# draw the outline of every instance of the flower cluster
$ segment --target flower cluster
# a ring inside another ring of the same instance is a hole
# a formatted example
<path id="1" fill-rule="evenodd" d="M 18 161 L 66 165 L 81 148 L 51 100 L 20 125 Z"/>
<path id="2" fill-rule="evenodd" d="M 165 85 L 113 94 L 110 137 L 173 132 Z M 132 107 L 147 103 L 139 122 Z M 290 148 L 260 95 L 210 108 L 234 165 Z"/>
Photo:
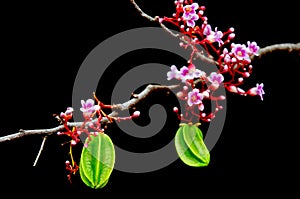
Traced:
<path id="1" fill-rule="evenodd" d="M 82 113 L 83 118 L 83 122 L 74 123 L 74 125 L 70 127 L 69 123 L 73 118 L 73 114 L 74 110 L 72 107 L 68 107 L 66 111 L 60 113 L 57 117 L 60 122 L 64 125 L 64 130 L 57 133 L 59 135 L 65 135 L 70 137 L 70 151 L 69 153 L 71 157 L 71 161 L 67 160 L 65 163 L 66 169 L 69 172 L 67 176 L 71 183 L 71 175 L 76 173 L 79 168 L 77 163 L 74 160 L 72 152 L 72 148 L 80 142 L 82 141 L 84 143 L 83 147 L 88 147 L 88 144 L 91 139 L 91 136 L 96 136 L 100 133 L 104 133 L 105 129 L 103 126 L 103 123 L 107 123 L 115 121 L 119 121 L 132 119 L 136 117 L 139 117 L 140 113 L 139 111 L 135 111 L 131 116 L 125 117 L 113 117 L 105 114 L 105 112 L 101 109 L 108 108 L 113 108 L 113 105 L 106 105 L 101 102 L 95 97 L 94 99 L 81 100 L 81 106 L 80 110 Z M 95 101 L 97 102 L 95 105 Z"/>
<path id="2" fill-rule="evenodd" d="M 251 88 L 246 91 L 240 87 L 251 74 L 253 67 L 251 64 L 251 58 L 258 55 L 260 47 L 253 41 L 249 41 L 245 44 L 234 43 L 233 40 L 235 37 L 234 28 L 230 28 L 226 31 L 220 31 L 217 27 L 213 28 L 208 22 L 208 18 L 204 14 L 205 6 L 200 6 L 192 0 L 175 0 L 176 12 L 170 17 L 161 17 L 159 21 L 169 23 L 175 25 L 184 36 L 184 41 L 179 44 L 183 47 L 191 49 L 191 55 L 186 66 L 178 68 L 173 64 L 167 74 L 167 80 L 177 79 L 184 84 L 181 91 L 176 94 L 180 99 L 185 100 L 187 105 L 187 111 L 198 117 L 201 121 L 210 121 L 215 117 L 215 113 L 222 108 L 217 101 L 224 100 L 225 96 L 214 94 L 221 86 L 230 92 L 239 94 L 245 96 L 259 96 L 262 101 L 265 93 L 263 89 L 264 83 L 257 83 L 256 86 Z M 206 74 L 206 72 L 199 69 L 192 63 L 195 59 L 203 56 L 207 57 L 209 61 L 217 66 L 217 71 Z M 216 109 L 209 114 L 203 112 L 205 107 L 203 101 L 207 99 L 215 101 Z M 205 56 L 203 51 L 197 48 L 199 45 L 204 48 L 207 54 Z M 196 106 L 200 112 L 199 115 L 193 111 Z M 181 119 L 184 119 L 181 114 Z"/>

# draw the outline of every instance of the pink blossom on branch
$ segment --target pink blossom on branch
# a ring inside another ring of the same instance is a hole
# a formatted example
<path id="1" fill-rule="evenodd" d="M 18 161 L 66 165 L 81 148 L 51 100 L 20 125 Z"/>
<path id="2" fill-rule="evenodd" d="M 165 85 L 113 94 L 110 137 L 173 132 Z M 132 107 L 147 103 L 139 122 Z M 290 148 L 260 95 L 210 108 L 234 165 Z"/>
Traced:
<path id="1" fill-rule="evenodd" d="M 263 99 L 263 95 L 265 94 L 264 89 L 263 90 L 264 85 L 263 83 L 259 84 L 257 82 L 256 87 L 254 87 L 248 90 L 247 94 L 254 96 L 257 95 L 261 98 L 262 101 Z"/>
<path id="2" fill-rule="evenodd" d="M 180 73 L 175 65 L 173 65 L 170 67 L 171 69 L 172 70 L 167 73 L 167 80 L 176 79 L 178 79 L 180 77 Z"/>
<path id="3" fill-rule="evenodd" d="M 90 99 L 89 99 L 85 101 L 83 100 L 81 100 L 81 105 L 83 106 L 79 109 L 83 112 L 84 116 L 87 116 L 88 117 L 95 112 L 95 111 L 100 109 L 100 106 L 98 105 L 94 105 L 94 100 Z"/>
<path id="4" fill-rule="evenodd" d="M 222 41 L 223 34 L 222 32 L 217 30 L 217 26 L 215 29 L 215 31 L 212 31 L 211 27 L 208 23 L 207 25 L 204 25 L 203 32 L 204 35 L 206 35 L 206 41 L 210 43 L 212 43 L 217 42 L 220 48 L 221 44 L 224 44 L 223 39 Z"/>
<path id="5" fill-rule="evenodd" d="M 181 79 L 183 83 L 184 82 L 195 79 L 195 78 L 199 78 L 205 75 L 206 74 L 202 71 L 196 68 L 195 65 L 191 64 L 190 63 L 189 67 L 183 66 L 180 70 L 180 74 L 179 79 Z"/>
<path id="6" fill-rule="evenodd" d="M 232 49 L 231 51 L 235 56 L 238 60 L 246 60 L 250 62 L 251 62 L 248 52 L 248 48 L 243 44 L 232 44 Z"/>
<path id="7" fill-rule="evenodd" d="M 258 84 L 253 88 L 246 92 L 240 87 L 245 83 L 245 79 L 250 77 L 253 68 L 250 57 L 258 55 L 259 47 L 255 41 L 248 41 L 247 45 L 243 44 L 236 44 L 232 42 L 235 37 L 234 28 L 230 27 L 227 31 L 222 31 L 215 27 L 213 31 L 211 24 L 208 24 L 208 19 L 204 14 L 205 7 L 196 3 L 192 0 L 187 1 L 181 0 L 175 1 L 176 11 L 171 17 L 160 17 L 160 23 L 168 22 L 178 27 L 179 31 L 186 36 L 186 42 L 181 42 L 180 46 L 186 49 L 190 48 L 192 52 L 187 66 L 182 66 L 179 70 L 173 65 L 167 75 L 167 80 L 176 79 L 185 85 L 183 89 L 177 93 L 178 99 L 185 100 L 189 107 L 184 115 L 196 115 L 192 108 L 197 103 L 199 112 L 199 119 L 210 122 L 215 116 L 216 112 L 222 108 L 217 102 L 226 98 L 223 96 L 215 96 L 216 91 L 223 86 L 227 91 L 244 96 L 259 96 L 262 100 L 265 93 L 263 89 L 263 84 Z M 208 77 L 200 66 L 195 66 L 193 62 L 197 59 L 197 55 L 202 51 L 196 48 L 197 44 L 201 46 L 206 50 L 207 55 L 217 67 L 217 71 L 211 72 Z M 203 113 L 204 105 L 201 101 L 207 99 L 215 102 L 216 109 L 209 113 Z"/>
<path id="8" fill-rule="evenodd" d="M 196 22 L 199 18 L 198 13 L 197 15 L 196 11 L 199 7 L 200 6 L 196 3 L 192 3 L 194 4 L 184 6 L 183 9 L 184 12 L 182 17 L 185 22 L 186 20 L 187 26 L 188 26 L 193 28 L 195 25 L 195 20 Z"/>
<path id="9" fill-rule="evenodd" d="M 193 89 L 192 91 L 188 93 L 188 98 L 187 102 L 189 106 L 197 105 L 201 103 L 203 99 L 203 93 L 202 95 L 199 91 L 199 89 Z"/>
<path id="10" fill-rule="evenodd" d="M 223 82 L 224 78 L 222 74 L 219 73 L 219 74 L 215 72 L 212 72 L 207 78 L 211 83 L 210 87 L 208 87 L 212 90 L 214 90 L 218 89 L 219 85 Z"/>
<path id="11" fill-rule="evenodd" d="M 72 118 L 74 109 L 72 107 L 68 107 L 66 111 L 65 112 L 61 112 L 60 115 L 60 117 L 66 120 L 70 120 Z"/>
<path id="12" fill-rule="evenodd" d="M 248 47 L 248 51 L 250 52 L 247 52 L 251 55 L 255 55 L 258 56 L 258 52 L 260 48 L 257 44 L 256 42 L 252 42 L 248 41 L 247 43 Z"/>

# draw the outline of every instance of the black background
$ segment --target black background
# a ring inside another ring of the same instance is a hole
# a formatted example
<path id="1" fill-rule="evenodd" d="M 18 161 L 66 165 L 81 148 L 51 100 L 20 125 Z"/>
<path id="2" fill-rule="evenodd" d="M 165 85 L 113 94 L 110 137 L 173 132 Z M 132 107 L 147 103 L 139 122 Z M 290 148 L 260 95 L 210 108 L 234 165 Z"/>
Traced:
<path id="1" fill-rule="evenodd" d="M 227 115 L 221 137 L 211 152 L 211 164 L 205 168 L 194 168 L 188 167 L 178 160 L 169 166 L 154 172 L 137 174 L 114 170 L 108 184 L 102 190 L 93 190 L 85 186 L 76 174 L 73 184 L 69 184 L 64 166 L 65 159 L 69 159 L 67 145 L 60 146 L 67 139 L 54 135 L 49 137 L 39 161 L 35 167 L 32 166 L 38 152 L 42 140 L 41 136 L 29 136 L 13 141 L 0 143 L 0 193 L 13 195 L 32 196 L 45 196 L 52 194 L 71 196 L 90 195 L 101 197 L 119 194 L 123 197 L 143 197 L 151 194 L 158 196 L 162 194 L 184 194 L 188 197 L 214 196 L 228 197 L 261 196 L 298 194 L 297 189 L 299 173 L 298 153 L 299 145 L 296 137 L 299 132 L 297 124 L 299 110 L 297 94 L 298 90 L 297 71 L 300 64 L 300 55 L 283 52 L 276 52 L 253 62 L 254 71 L 247 83 L 254 85 L 261 82 L 265 84 L 264 102 L 255 97 L 245 97 L 228 94 Z M 139 15 L 128 0 L 121 1 L 102 1 L 97 3 L 85 1 L 63 3 L 51 1 L 35 2 L 12 2 L 8 4 L 1 3 L 1 46 L 1 66 L 0 70 L 1 108 L 0 136 L 11 134 L 21 129 L 31 129 L 52 128 L 58 124 L 52 115 L 63 111 L 72 104 L 72 88 L 79 67 L 91 50 L 106 39 L 118 33 L 135 28 L 156 25 Z M 261 1 L 255 0 L 246 2 L 210 1 L 205 0 L 198 3 L 207 6 L 206 15 L 211 25 L 222 31 L 234 26 L 236 35 L 235 43 L 245 43 L 249 40 L 255 41 L 262 47 L 279 43 L 298 43 L 300 32 L 298 23 L 299 19 L 296 1 L 287 0 L 283 2 L 262 5 Z M 170 131 L 169 135 L 153 140 L 128 140 L 127 147 L 140 152 L 163 146 L 173 136 L 172 131 L 176 130 L 173 124 L 177 122 L 174 117 L 167 125 Z M 145 0 L 136 2 L 150 15 L 170 15 L 173 11 L 172 1 Z M 144 55 L 140 51 L 135 58 L 124 59 L 124 64 L 129 67 L 133 65 L 155 61 L 168 64 L 175 64 L 171 58 L 154 52 Z M 106 88 L 101 90 L 101 100 L 109 100 L 109 95 L 104 92 Z M 114 135 L 115 141 L 121 144 L 121 139 Z M 112 73 L 120 71 L 116 68 Z M 109 89 L 109 74 L 107 80 Z"/>

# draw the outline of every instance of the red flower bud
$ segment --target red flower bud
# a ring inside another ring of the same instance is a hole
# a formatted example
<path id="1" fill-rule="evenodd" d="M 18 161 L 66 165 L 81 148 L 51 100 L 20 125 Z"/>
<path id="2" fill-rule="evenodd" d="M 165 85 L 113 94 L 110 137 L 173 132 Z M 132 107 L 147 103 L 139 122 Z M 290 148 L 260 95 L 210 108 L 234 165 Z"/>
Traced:
<path id="1" fill-rule="evenodd" d="M 230 85 L 231 86 L 226 87 L 228 91 L 235 93 L 239 92 L 238 91 L 236 86 Z"/>

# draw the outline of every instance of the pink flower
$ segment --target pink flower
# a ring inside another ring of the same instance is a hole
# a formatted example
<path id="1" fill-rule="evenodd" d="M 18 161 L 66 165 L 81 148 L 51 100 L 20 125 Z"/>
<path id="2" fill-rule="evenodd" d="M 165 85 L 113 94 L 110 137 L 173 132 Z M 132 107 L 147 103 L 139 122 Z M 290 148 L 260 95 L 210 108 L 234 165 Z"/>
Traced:
<path id="1" fill-rule="evenodd" d="M 224 78 L 222 74 L 219 74 L 215 72 L 213 72 L 208 76 L 208 80 L 212 83 L 214 83 L 221 84 L 223 82 Z"/>
<path id="2" fill-rule="evenodd" d="M 89 99 L 85 101 L 83 100 L 81 100 L 82 107 L 80 109 L 83 113 L 85 116 L 89 116 L 97 110 L 101 109 L 100 108 L 100 106 L 98 105 L 94 105 L 94 100 L 90 99 Z"/>
<path id="3" fill-rule="evenodd" d="M 66 115 L 71 115 L 73 113 L 74 109 L 72 107 L 68 107 L 66 111 L 65 112 Z"/>
<path id="4" fill-rule="evenodd" d="M 263 83 L 259 84 L 257 82 L 256 86 L 257 90 L 256 93 L 257 91 L 257 95 L 259 95 L 261 99 L 262 100 L 263 100 L 263 96 L 261 96 L 265 94 L 265 93 L 263 89 L 264 85 Z"/>
<path id="5" fill-rule="evenodd" d="M 60 115 L 60 117 L 64 118 L 68 120 L 72 118 L 73 113 L 74 109 L 72 107 L 68 107 L 66 111 L 65 112 L 61 112 Z"/>
<path id="6" fill-rule="evenodd" d="M 187 24 L 187 26 L 194 28 L 195 26 L 195 20 L 196 22 L 199 18 L 200 17 L 196 14 L 194 15 L 190 15 L 190 19 L 188 19 L 186 20 Z"/>
<path id="7" fill-rule="evenodd" d="M 177 79 L 180 77 L 180 74 L 178 70 L 175 65 L 172 65 L 171 68 L 171 72 L 170 70 L 167 74 L 167 80 L 170 80 L 174 78 Z"/>
<path id="8" fill-rule="evenodd" d="M 247 47 L 244 45 L 238 44 L 234 44 L 231 52 L 235 55 L 238 60 L 250 60 L 249 58 L 248 51 Z"/>
<path id="9" fill-rule="evenodd" d="M 260 48 L 257 44 L 256 42 L 252 42 L 248 41 L 247 43 L 248 47 L 248 50 L 251 55 L 254 54 L 254 55 L 258 55 L 258 52 Z"/>
<path id="10" fill-rule="evenodd" d="M 263 100 L 263 96 L 265 93 L 263 89 L 264 85 L 263 83 L 259 84 L 257 82 L 256 87 L 254 87 L 248 90 L 247 94 L 248 92 L 248 94 L 253 96 L 256 95 L 260 96 L 261 100 Z"/>
<path id="11" fill-rule="evenodd" d="M 196 13 L 196 11 L 199 7 L 198 3 L 192 3 L 194 4 L 184 6 L 183 8 L 184 12 L 183 17 L 186 21 L 187 20 L 191 18 L 191 15 L 195 15 Z"/>
<path id="12" fill-rule="evenodd" d="M 212 29 L 210 25 L 209 24 L 205 25 L 202 26 L 204 26 L 203 33 L 203 34 L 207 36 L 211 34 L 212 33 Z"/>
<path id="13" fill-rule="evenodd" d="M 187 102 L 189 106 L 197 105 L 201 103 L 203 99 L 203 97 L 204 97 L 202 93 L 199 93 L 199 89 L 193 89 L 193 91 L 189 92 L 188 95 L 188 100 Z"/>
<path id="14" fill-rule="evenodd" d="M 217 30 L 217 26 L 213 32 L 212 29 L 210 25 L 208 24 L 206 25 L 205 26 L 203 30 L 203 34 L 207 36 L 206 39 L 207 41 L 211 43 L 218 42 L 218 44 L 219 46 L 224 43 L 222 39 L 223 35 L 223 33 L 222 32 Z"/>
<path id="15" fill-rule="evenodd" d="M 184 6 L 183 9 L 184 10 L 183 17 L 183 21 L 184 19 L 187 23 L 187 27 L 188 26 L 193 28 L 195 25 L 195 20 L 196 22 L 199 18 L 198 13 L 197 15 L 196 11 L 199 7 L 200 6 L 196 3 L 192 3 L 194 4 Z"/>
<path id="16" fill-rule="evenodd" d="M 223 82 L 224 78 L 222 74 L 219 74 L 215 72 L 212 72 L 207 78 L 212 84 L 211 83 L 210 89 L 215 90 L 219 87 L 219 85 Z"/>
<path id="17" fill-rule="evenodd" d="M 182 82 L 184 82 L 188 80 L 193 80 L 195 78 L 199 78 L 206 75 L 205 74 L 202 70 L 196 69 L 195 65 L 191 65 L 188 67 L 184 66 L 180 69 L 179 73 L 180 75 L 180 80 L 181 78 Z"/>

